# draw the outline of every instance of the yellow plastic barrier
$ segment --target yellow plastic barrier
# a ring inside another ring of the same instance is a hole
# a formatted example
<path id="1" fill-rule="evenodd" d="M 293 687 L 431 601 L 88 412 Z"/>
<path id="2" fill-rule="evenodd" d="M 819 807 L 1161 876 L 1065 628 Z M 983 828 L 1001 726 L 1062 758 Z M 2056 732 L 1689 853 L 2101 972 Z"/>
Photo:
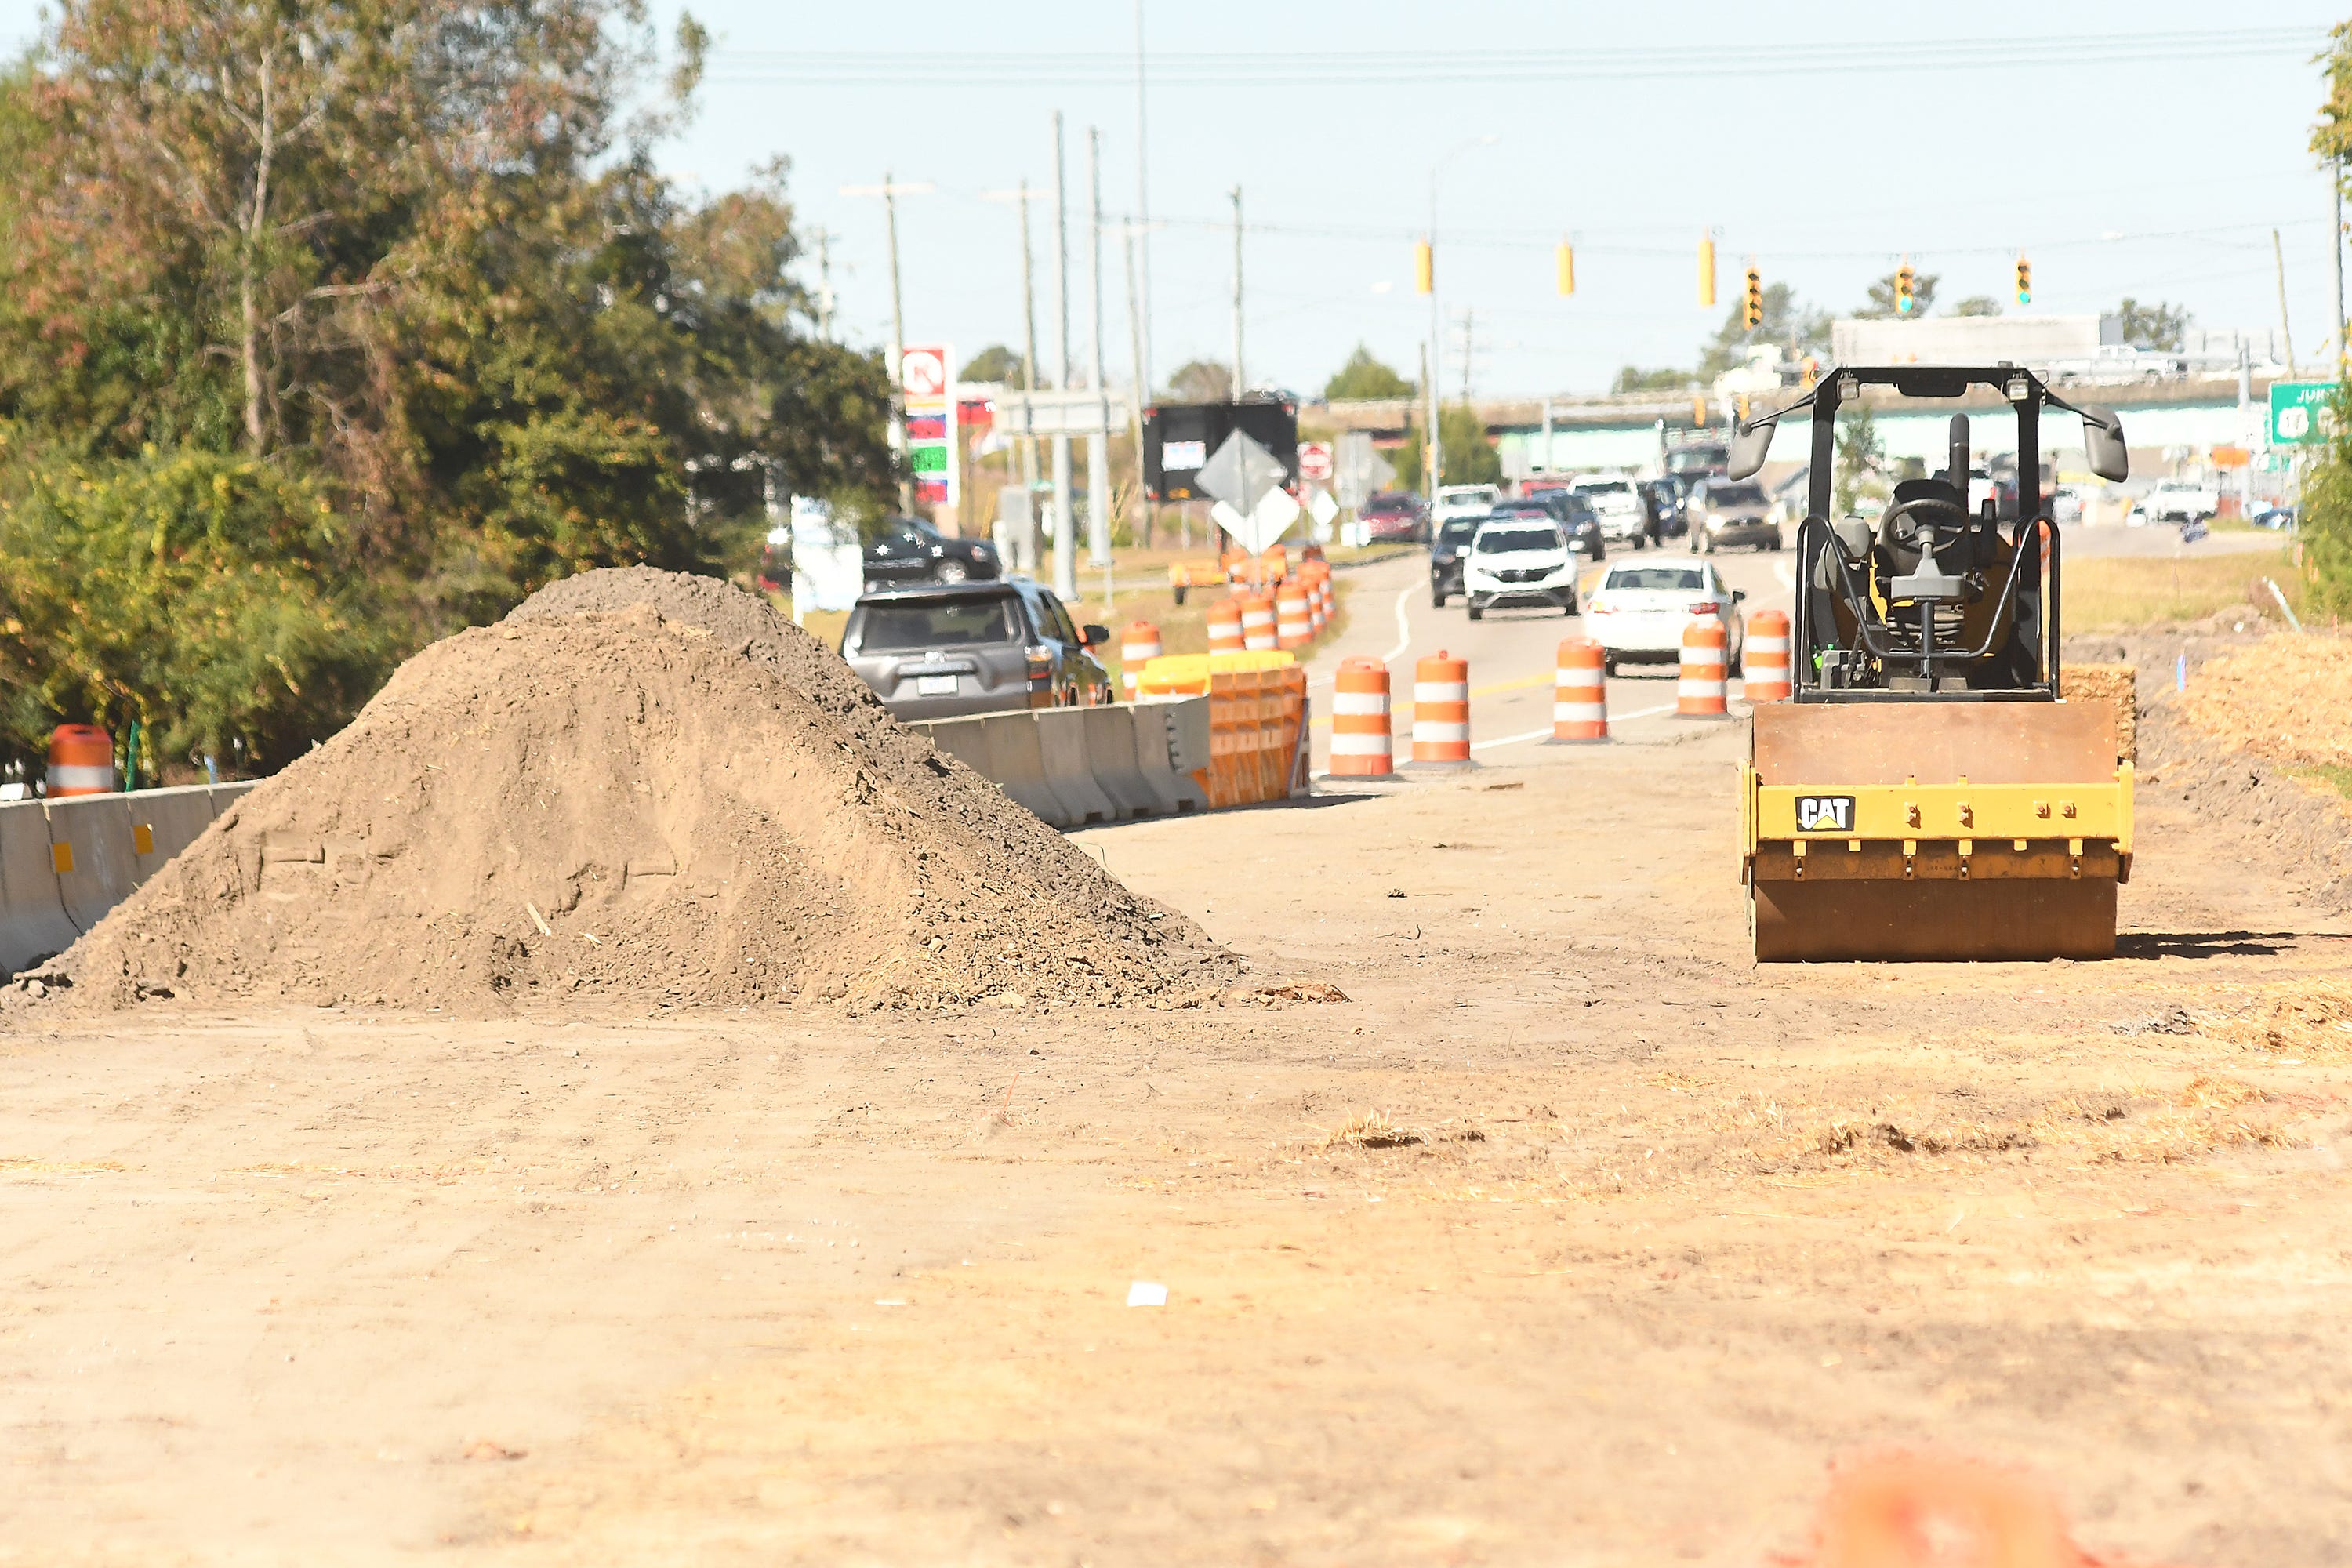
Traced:
<path id="1" fill-rule="evenodd" d="M 1299 773 L 1300 742 L 1306 729 L 1306 679 L 1293 654 L 1282 651 L 1253 652 L 1166 656 L 1147 662 L 1138 680 L 1139 700 L 1146 701 L 1204 695 L 1210 698 L 1211 764 L 1196 774 L 1213 809 L 1286 798 Z"/>

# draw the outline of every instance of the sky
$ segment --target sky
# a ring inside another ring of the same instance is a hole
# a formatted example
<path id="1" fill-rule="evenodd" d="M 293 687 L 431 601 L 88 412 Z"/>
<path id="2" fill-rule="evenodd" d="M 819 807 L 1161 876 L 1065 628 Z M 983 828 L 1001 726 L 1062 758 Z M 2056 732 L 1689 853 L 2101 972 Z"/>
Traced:
<path id="1" fill-rule="evenodd" d="M 2329 184 L 2306 150 L 2322 82 L 2312 58 L 2344 10 L 2300 0 L 2226 8 L 2186 0 L 2057 0 L 2046 5 L 1649 0 L 1645 3 L 1144 0 L 1151 338 L 1157 381 L 1187 359 L 1231 357 L 1232 186 L 1244 191 L 1244 363 L 1249 378 L 1313 395 L 1359 342 L 1411 376 L 1430 331 L 1429 300 L 1414 291 L 1412 245 L 1430 226 L 1433 163 L 1444 388 L 1460 390 L 1466 310 L 1472 391 L 1481 395 L 1599 392 L 1622 364 L 1689 365 L 1730 304 L 1748 260 L 1811 304 L 1845 314 L 1901 258 L 1942 279 L 1938 307 L 1977 293 L 2007 300 L 2017 252 L 2032 260 L 2036 313 L 2110 310 L 2126 296 L 2184 305 L 2201 327 L 2273 334 L 2282 312 L 2270 230 L 2280 230 L 2288 321 L 2298 360 L 2319 359 L 2336 313 Z M 898 204 L 907 339 L 952 343 L 959 359 L 1023 332 L 1018 207 L 988 193 L 1053 187 L 1052 111 L 1065 112 L 1074 361 L 1087 363 L 1087 129 L 1101 131 L 1103 204 L 1114 225 L 1138 211 L 1135 0 L 822 5 L 755 0 L 693 0 L 717 43 L 696 120 L 658 153 L 679 179 L 716 194 L 781 153 L 803 222 L 829 232 L 839 335 L 877 346 L 889 336 L 888 268 L 881 204 L 842 189 L 894 179 L 932 187 Z M 1106 359 L 1114 384 L 1131 374 L 1124 268 L 1116 228 L 1103 245 Z M 1042 357 L 1055 366 L 1051 196 L 1031 207 Z M 1718 309 L 1697 305 L 1695 249 L 1711 231 L 1719 254 Z M 40 7 L 0 0 L 0 37 L 31 39 Z M 1554 245 L 1576 245 L 1576 294 L 1555 292 Z M 677 0 L 654 0 L 659 26 L 674 26 Z"/>

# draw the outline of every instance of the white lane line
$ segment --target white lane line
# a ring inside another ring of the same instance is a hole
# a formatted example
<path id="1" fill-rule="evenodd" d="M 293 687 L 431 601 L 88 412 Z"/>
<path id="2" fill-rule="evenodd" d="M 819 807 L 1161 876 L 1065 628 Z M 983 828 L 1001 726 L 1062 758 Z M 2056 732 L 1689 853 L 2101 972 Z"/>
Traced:
<path id="1" fill-rule="evenodd" d="M 1549 738 L 1554 731 L 1548 726 L 1542 729 L 1510 736 L 1473 742 L 1470 749 L 1474 752 L 1501 746 Z"/>
<path id="2" fill-rule="evenodd" d="M 1411 641 L 1411 634 L 1406 610 L 1407 601 L 1420 584 L 1409 583 L 1397 597 L 1394 607 L 1394 616 L 1400 638 L 1395 646 L 1381 658 L 1383 664 L 1392 663 L 1405 652 Z"/>
<path id="3" fill-rule="evenodd" d="M 1381 657 L 1381 663 L 1391 664 L 1405 651 L 1412 640 L 1405 605 L 1419 584 L 1409 583 L 1399 594 L 1394 605 L 1394 616 L 1400 636 L 1397 645 Z M 1310 687 L 1332 686 L 1336 684 L 1336 669 L 1332 674 L 1312 679 Z"/>

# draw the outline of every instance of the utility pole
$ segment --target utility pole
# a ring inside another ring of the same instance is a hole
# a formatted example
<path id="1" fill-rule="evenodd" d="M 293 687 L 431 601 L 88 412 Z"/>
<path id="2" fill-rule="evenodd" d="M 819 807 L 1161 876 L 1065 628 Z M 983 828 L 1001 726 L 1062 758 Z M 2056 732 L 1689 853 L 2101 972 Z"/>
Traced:
<path id="1" fill-rule="evenodd" d="M 1473 310 L 1466 306 L 1464 312 L 1463 333 L 1462 400 L 1466 407 L 1470 404 L 1472 393 Z"/>
<path id="2" fill-rule="evenodd" d="M 1241 187 L 1237 184 L 1230 191 L 1233 212 L 1234 264 L 1232 307 L 1232 398 L 1237 403 L 1241 401 L 1245 390 L 1244 347 L 1243 210 Z"/>
<path id="3" fill-rule="evenodd" d="M 1024 336 L 1022 408 L 1024 434 L 1019 442 L 1022 480 L 1025 490 L 1034 494 L 1036 479 L 1035 438 L 1024 432 L 1034 427 L 1033 405 L 1027 394 L 1038 386 L 1037 330 L 1034 285 L 1029 206 L 1040 195 L 1030 191 L 1024 175 L 1014 191 L 982 192 L 983 199 L 1018 203 L 1019 209 Z"/>
<path id="4" fill-rule="evenodd" d="M 2279 229 L 2274 227 L 2273 233 L 2274 256 L 2281 315 L 2281 330 L 2285 364 L 2291 380 L 2295 373 L 2287 306 L 2287 295 Z"/>
<path id="5" fill-rule="evenodd" d="M 1055 561 L 1054 590 L 1066 605 L 1077 603 L 1074 516 L 1072 500 L 1070 438 L 1059 419 L 1051 443 Z M 1056 265 L 1055 275 L 1058 375 L 1055 386 L 1066 392 L 1074 376 L 1070 333 L 1067 214 L 1063 114 L 1057 109 L 1053 115 Z"/>
<path id="6" fill-rule="evenodd" d="M 1139 250 L 1139 326 L 1135 334 L 1139 344 L 1136 395 L 1139 401 L 1149 399 L 1152 384 L 1150 288 L 1148 166 L 1146 127 L 1144 16 L 1143 0 L 1134 0 L 1136 68 L 1137 222 L 1144 227 L 1137 238 Z M 1131 302 L 1132 314 L 1139 308 Z"/>
<path id="7" fill-rule="evenodd" d="M 887 346 L 887 373 L 891 391 L 889 437 L 893 450 L 903 459 L 906 449 L 905 411 L 903 380 L 904 327 L 898 247 L 896 222 L 896 199 L 901 195 L 928 195 L 934 188 L 929 183 L 898 184 L 887 170 L 880 186 L 844 186 L 841 195 L 880 197 L 884 204 L 891 298 L 891 336 Z M 912 513 L 914 506 L 911 476 L 900 478 L 899 500 L 901 512 Z"/>
<path id="8" fill-rule="evenodd" d="M 820 225 L 815 231 L 818 247 L 819 285 L 815 299 L 819 340 L 830 342 L 832 336 L 832 321 L 835 300 L 830 279 L 829 246 L 830 231 Z"/>
<path id="9" fill-rule="evenodd" d="M 1148 395 L 1143 328 L 1139 301 L 1138 243 L 1141 223 L 1123 226 L 1123 250 L 1133 373 L 1129 425 L 1135 462 L 1135 494 L 1141 511 L 1140 543 L 1146 551 L 1152 547 L 1156 508 L 1147 492 L 1142 435 L 1142 412 Z"/>
<path id="10" fill-rule="evenodd" d="M 1434 384 L 1431 362 L 1430 343 L 1424 342 L 1420 350 L 1420 368 L 1424 398 L 1426 426 L 1422 454 L 1423 487 L 1433 514 L 1436 494 L 1438 460 L 1437 419 L 1438 405 L 1433 390 Z"/>
<path id="11" fill-rule="evenodd" d="M 1102 569 L 1107 613 L 1111 600 L 1110 483 L 1108 469 L 1108 398 L 1105 385 L 1104 325 L 1101 232 L 1102 223 L 1099 159 L 1101 136 L 1097 128 L 1087 128 L 1089 200 L 1088 247 L 1089 305 L 1089 385 L 1095 395 L 1096 416 L 1087 437 L 1088 539 L 1090 563 Z"/>
<path id="12" fill-rule="evenodd" d="M 1543 401 L 1541 412 L 1541 461 L 1536 471 L 1548 475 L 1550 471 L 1551 457 L 1554 441 L 1554 408 L 1552 397 L 1547 395 Z"/>
<path id="13" fill-rule="evenodd" d="M 2347 361 L 2346 329 L 2347 325 L 2344 259 L 2345 238 L 2343 209 L 2343 165 L 2340 161 L 2331 164 L 2331 181 L 2333 198 L 2333 219 L 2331 228 L 2331 250 L 2334 266 L 2336 357 L 2336 377 L 2340 381 L 2344 377 Z"/>

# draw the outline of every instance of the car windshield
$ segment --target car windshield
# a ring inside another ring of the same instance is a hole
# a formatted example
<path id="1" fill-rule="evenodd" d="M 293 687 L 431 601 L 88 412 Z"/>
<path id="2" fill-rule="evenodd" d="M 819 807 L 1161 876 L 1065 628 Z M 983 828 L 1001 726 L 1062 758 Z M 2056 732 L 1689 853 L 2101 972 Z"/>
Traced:
<path id="1" fill-rule="evenodd" d="M 1477 520 L 1462 520 L 1446 523 L 1440 531 L 1440 542 L 1444 544 L 1457 546 L 1466 545 L 1475 535 L 1481 524 Z"/>
<path id="2" fill-rule="evenodd" d="M 1689 567 L 1653 566 L 1621 566 L 1612 569 L 1604 587 L 1614 590 L 1641 590 L 1672 592 L 1696 592 L 1704 590 L 1704 582 L 1699 569 Z"/>
<path id="3" fill-rule="evenodd" d="M 1579 492 L 1586 495 L 1616 494 L 1628 494 L 1632 489 L 1631 482 L 1623 480 L 1593 480 L 1581 482 L 1576 487 Z"/>
<path id="4" fill-rule="evenodd" d="M 1370 498 L 1362 512 L 1366 517 L 1410 513 L 1414 504 L 1412 498 L 1395 493 L 1381 493 Z"/>
<path id="5" fill-rule="evenodd" d="M 1751 483 L 1711 486 L 1706 492 L 1707 503 L 1713 506 L 1762 506 L 1766 504 L 1766 498 L 1759 485 Z"/>
<path id="6" fill-rule="evenodd" d="M 871 603 L 859 607 L 857 645 L 865 652 L 887 652 L 1007 643 L 1019 640 L 1009 595 L 982 597 L 929 599 Z"/>
<path id="7" fill-rule="evenodd" d="M 1562 548 L 1559 537 L 1555 529 L 1511 526 L 1489 526 L 1478 533 L 1474 548 L 1478 553 L 1493 553 L 1555 550 Z"/>

